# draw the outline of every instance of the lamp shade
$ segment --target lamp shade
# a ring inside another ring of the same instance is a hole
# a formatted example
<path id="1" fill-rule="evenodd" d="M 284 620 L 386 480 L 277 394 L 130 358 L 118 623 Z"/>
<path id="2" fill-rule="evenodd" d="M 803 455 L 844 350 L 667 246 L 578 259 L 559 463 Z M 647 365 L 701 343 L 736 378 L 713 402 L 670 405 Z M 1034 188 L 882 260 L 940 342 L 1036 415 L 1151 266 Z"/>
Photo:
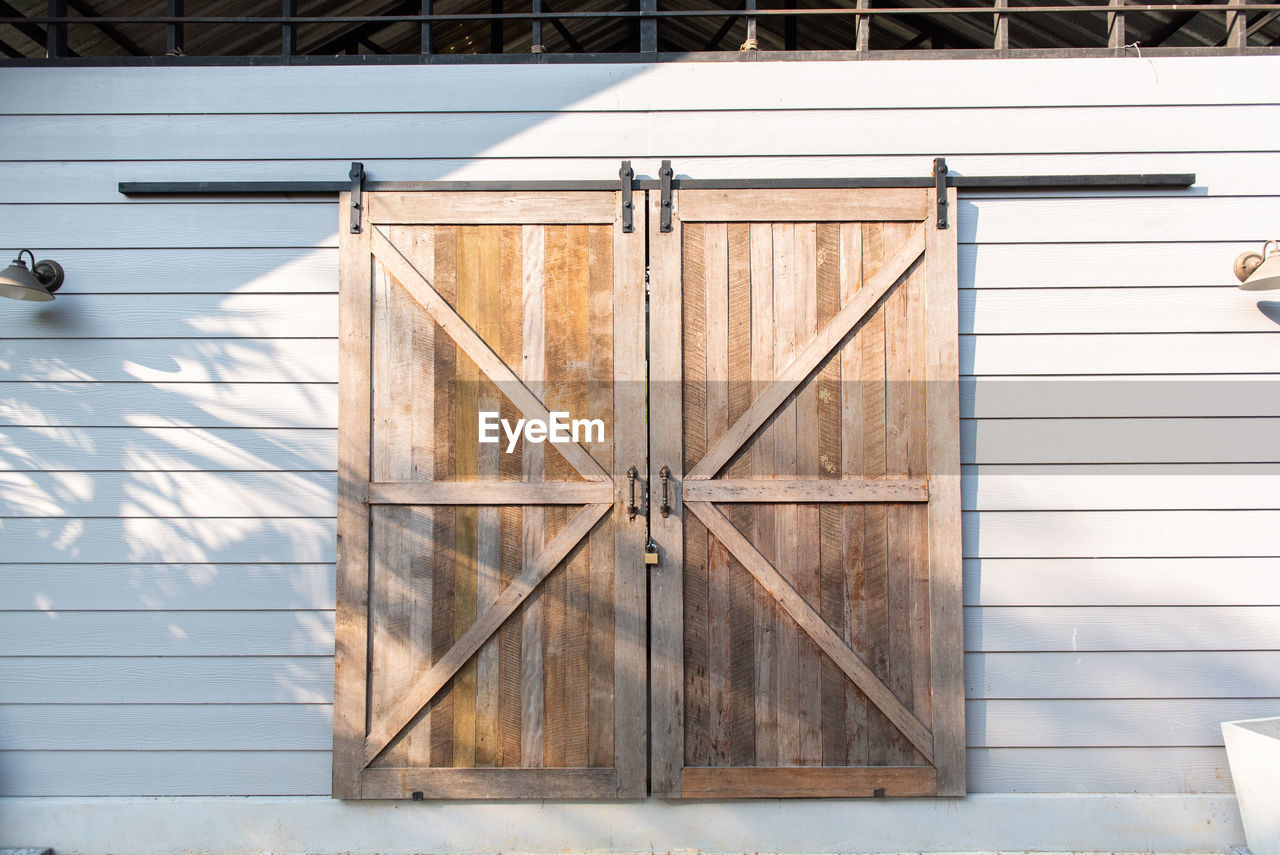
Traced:
<path id="1" fill-rule="evenodd" d="M 1272 290 L 1280 289 L 1280 251 L 1273 251 L 1269 256 L 1265 258 L 1247 278 L 1240 284 L 1239 289 L 1249 291 Z"/>
<path id="2" fill-rule="evenodd" d="M 20 254 L 9 267 L 0 273 L 0 296 L 21 300 L 36 301 L 50 301 L 54 299 L 53 293 L 62 284 L 64 277 L 63 268 L 57 262 L 45 260 L 34 264 L 34 269 L 29 269 Z"/>
<path id="3" fill-rule="evenodd" d="M 1280 289 L 1280 243 L 1271 239 L 1264 244 L 1261 252 L 1249 251 L 1240 254 L 1235 261 L 1233 269 L 1237 279 L 1241 282 L 1239 289 L 1249 291 Z"/>

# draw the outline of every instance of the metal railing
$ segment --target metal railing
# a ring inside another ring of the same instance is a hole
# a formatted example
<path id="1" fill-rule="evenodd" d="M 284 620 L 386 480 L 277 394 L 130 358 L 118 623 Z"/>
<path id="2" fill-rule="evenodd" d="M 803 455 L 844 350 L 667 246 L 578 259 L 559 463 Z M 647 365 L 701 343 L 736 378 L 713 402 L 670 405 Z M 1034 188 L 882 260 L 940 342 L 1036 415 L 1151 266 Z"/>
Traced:
<path id="1" fill-rule="evenodd" d="M 1009 0 L 992 0 L 989 5 L 921 6 L 871 5 L 901 0 L 845 0 L 856 4 L 797 9 L 795 0 L 783 0 L 785 8 L 760 8 L 756 0 L 741 0 L 736 8 L 658 9 L 658 0 L 633 0 L 626 10 L 551 11 L 545 0 L 490 0 L 489 12 L 433 12 L 433 0 L 406 0 L 383 14 L 297 15 L 297 0 L 281 0 L 280 15 L 186 15 L 184 0 L 166 0 L 165 15 L 99 15 L 86 0 L 50 0 L 46 15 L 21 15 L 8 3 L 0 0 L 0 25 L 12 26 L 29 40 L 44 44 L 45 59 L 66 59 L 78 56 L 69 46 L 68 32 L 71 27 L 91 27 L 130 56 L 185 56 L 187 27 L 230 26 L 261 28 L 262 33 L 279 32 L 279 56 L 286 61 L 300 59 L 298 29 L 310 25 L 342 25 L 348 32 L 310 46 L 304 53 L 313 57 L 343 52 L 359 53 L 371 34 L 398 24 L 417 25 L 416 45 L 382 53 L 431 57 L 438 52 L 432 30 L 443 25 L 487 23 L 491 36 L 484 51 L 480 41 L 469 55 L 507 54 L 508 39 L 520 23 L 528 26 L 528 40 L 520 39 L 522 54 L 545 54 L 544 24 L 555 28 L 571 55 L 588 53 L 568 29 L 569 22 L 604 21 L 627 22 L 632 34 L 625 43 L 597 53 L 661 53 L 660 26 L 678 21 L 708 22 L 708 33 L 716 32 L 707 50 L 760 50 L 760 22 L 783 22 L 782 51 L 803 52 L 795 34 L 799 21 L 844 21 L 851 37 L 835 51 L 865 54 L 920 49 L 937 20 L 979 22 L 990 34 L 989 44 L 968 43 L 958 47 L 997 54 L 1084 55 L 1131 50 L 1172 53 L 1270 53 L 1280 45 L 1280 3 L 1226 2 L 1193 3 L 1133 3 L 1122 0 L 1086 4 L 1011 5 Z M 1062 21 L 1082 15 L 1105 16 L 1105 30 L 1096 35 L 1096 43 L 1046 48 L 1029 48 L 1010 43 L 1010 23 L 1031 16 L 1060 16 Z M 1199 15 L 1221 16 L 1222 24 L 1213 43 L 1162 49 L 1164 41 Z M 872 28 L 889 20 L 931 23 L 918 27 L 922 36 L 897 46 L 872 48 Z M 1126 17 L 1139 14 L 1167 16 L 1155 45 L 1128 39 Z M 140 31 L 164 27 L 164 52 L 143 50 Z M 741 44 L 720 48 L 727 31 L 744 21 L 745 38 Z M 0 49 L 12 59 L 31 58 L 0 40 Z M 1262 32 L 1275 21 L 1276 37 Z M 528 10 L 506 11 L 513 2 Z M 207 53 L 203 56 L 224 56 L 237 54 Z"/>

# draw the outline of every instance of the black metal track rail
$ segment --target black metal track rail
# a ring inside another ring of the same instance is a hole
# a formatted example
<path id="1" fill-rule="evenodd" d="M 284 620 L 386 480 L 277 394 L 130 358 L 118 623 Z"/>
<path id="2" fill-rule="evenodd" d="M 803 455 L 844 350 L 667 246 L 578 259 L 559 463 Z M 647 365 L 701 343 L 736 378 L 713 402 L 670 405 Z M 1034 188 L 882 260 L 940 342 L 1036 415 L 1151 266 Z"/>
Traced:
<path id="1" fill-rule="evenodd" d="M 946 176 L 946 184 L 959 190 L 1078 189 L 1183 189 L 1195 184 L 1195 173 L 1086 174 L 999 176 L 969 176 L 950 173 Z M 181 182 L 175 181 L 119 182 L 119 193 L 131 197 L 190 195 L 315 195 L 336 194 L 352 187 L 348 181 L 261 181 Z M 909 176 L 880 178 L 768 179 L 710 179 L 672 178 L 673 189 L 809 189 L 935 187 L 935 177 Z M 594 180 L 526 181 L 394 181 L 366 180 L 363 185 L 364 192 L 465 191 L 513 192 L 528 191 L 607 191 L 620 189 L 620 181 Z M 633 179 L 632 188 L 638 190 L 659 190 L 661 185 L 660 179 Z"/>

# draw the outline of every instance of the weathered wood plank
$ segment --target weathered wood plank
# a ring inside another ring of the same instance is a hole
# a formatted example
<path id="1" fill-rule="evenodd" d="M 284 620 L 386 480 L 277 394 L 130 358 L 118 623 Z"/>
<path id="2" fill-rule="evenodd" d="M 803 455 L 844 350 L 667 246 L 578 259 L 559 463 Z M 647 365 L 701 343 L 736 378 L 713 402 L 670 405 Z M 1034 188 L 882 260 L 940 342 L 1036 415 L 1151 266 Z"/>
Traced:
<path id="1" fill-rule="evenodd" d="M 437 327 L 434 331 L 433 399 L 435 408 L 435 435 L 432 443 L 434 475 L 439 481 L 451 481 L 457 477 L 458 455 L 457 443 L 458 349 L 454 341 Z M 431 566 L 433 601 L 432 662 L 438 661 L 452 646 L 455 639 L 455 550 L 457 543 L 458 518 L 453 507 L 435 508 L 434 547 Z M 432 282 L 444 300 L 457 303 L 458 256 L 457 229 L 453 227 L 433 228 L 435 263 Z M 431 766 L 442 767 L 453 766 L 454 700 L 451 690 L 431 709 Z"/>
<path id="2" fill-rule="evenodd" d="M 612 223 L 617 214 L 618 202 L 616 193 L 575 191 L 560 192 L 548 191 L 518 193 L 481 191 L 477 192 L 458 192 L 439 191 L 410 193 L 376 192 L 367 195 L 370 221 L 377 225 L 401 223 L 466 224 L 482 223 L 522 225 Z"/>
<path id="3" fill-rule="evenodd" d="M 404 481 L 400 482 L 375 482 L 370 484 L 370 504 L 409 505 L 567 505 L 613 501 L 613 484 L 601 482 L 439 482 Z"/>
<path id="4" fill-rule="evenodd" d="M 772 597 L 752 580 L 754 607 L 754 762 L 760 766 L 776 765 L 778 761 L 777 716 L 777 606 Z M 772 227 L 768 224 L 751 224 L 750 230 L 751 318 L 751 393 L 753 401 L 774 381 L 775 322 L 773 276 L 774 271 Z M 776 538 L 776 511 L 771 506 L 752 508 L 752 540 L 767 560 L 777 561 Z M 774 463 L 776 430 L 768 425 L 757 434 L 749 449 L 751 474 L 757 478 L 774 474 Z"/>
<path id="5" fill-rule="evenodd" d="M 728 766 L 755 765 L 755 661 L 754 580 L 744 568 L 730 557 L 729 606 L 729 673 L 730 737 Z M 748 409 L 753 395 L 751 350 L 752 346 L 752 304 L 750 226 L 746 224 L 732 224 L 727 229 L 728 273 L 728 366 L 729 398 L 728 423 L 735 421 Z M 742 530 L 752 531 L 754 508 L 738 506 L 729 510 L 731 517 Z M 749 478 L 751 474 L 750 454 L 739 455 L 729 468 L 729 474 L 741 478 Z"/>
<path id="6" fill-rule="evenodd" d="M 685 798 L 798 798 L 821 797 L 892 797 L 931 796 L 937 793 L 934 770 L 927 767 L 896 767 L 856 768 L 813 767 L 809 768 L 689 768 L 684 771 L 682 784 Z"/>
<path id="7" fill-rule="evenodd" d="M 679 220 L 677 204 L 671 233 L 659 231 L 660 201 L 655 194 L 649 194 L 647 214 L 651 296 L 650 333 L 650 432 L 649 477 L 654 504 L 661 500 L 657 476 L 661 466 L 671 467 L 676 486 L 683 482 L 685 472 L 683 447 L 684 419 L 694 413 L 684 413 L 683 398 L 682 258 L 681 253 L 683 224 Z M 685 752 L 684 691 L 684 622 L 674 619 L 653 623 L 650 632 L 650 654 L 651 790 L 656 797 L 679 797 Z M 660 562 L 650 574 L 650 613 L 683 616 L 684 536 L 685 511 L 680 489 L 673 490 L 671 515 L 650 514 L 650 534 L 658 545 Z"/>
<path id="8" fill-rule="evenodd" d="M 452 554 L 453 572 L 453 647 L 479 617 L 478 582 L 481 569 L 480 509 L 468 506 L 455 508 L 455 542 Z M 439 326 L 458 343 L 454 418 L 455 468 L 453 476 L 459 480 L 474 480 L 479 477 L 480 457 L 478 443 L 471 440 L 472 428 L 478 421 L 483 370 L 472 354 L 446 324 Z M 455 311 L 459 323 L 455 328 L 469 333 L 483 350 L 497 358 L 492 346 L 479 330 L 484 274 L 483 246 L 480 229 L 461 225 L 457 230 Z M 472 657 L 476 650 L 471 649 L 458 667 L 451 688 L 453 727 L 451 767 L 471 767 L 476 765 L 478 664 Z M 397 275 L 402 284 L 417 271 L 411 267 Z M 366 745 L 366 759 L 372 762 L 375 758 Z M 489 638 L 487 633 L 476 645 L 477 650 Z M 400 723 L 387 721 L 384 726 L 390 727 Z M 382 723 L 372 722 L 371 731 Z M 389 712 L 399 712 L 394 705 Z"/>
<path id="9" fill-rule="evenodd" d="M 927 464 L 933 487 L 928 512 L 929 623 L 931 638 L 930 657 L 934 746 L 939 795 L 962 796 L 966 789 L 963 693 L 964 678 L 963 657 L 964 633 L 961 610 L 962 597 L 960 464 L 958 391 L 952 384 L 958 373 L 955 230 L 931 230 L 926 255 L 926 314 Z M 948 190 L 948 205 L 956 201 L 955 190 Z"/>
<path id="10" fill-rule="evenodd" d="M 864 473 L 864 449 L 865 435 L 863 401 L 872 384 L 863 385 L 863 356 L 874 331 L 880 331 L 879 346 L 883 347 L 883 335 L 873 315 L 864 328 L 845 345 L 840 354 L 840 386 L 841 476 L 846 479 Z M 840 550 L 844 589 L 841 593 L 843 605 L 843 640 L 857 653 L 865 657 L 867 652 L 866 609 L 864 590 L 863 542 L 866 531 L 867 509 L 851 504 L 843 509 L 842 534 Z M 844 761 L 847 765 L 866 765 L 869 761 L 868 701 L 855 685 L 845 684 L 845 730 L 846 739 Z M 843 223 L 840 227 L 840 305 L 847 304 L 862 285 L 864 269 L 863 256 L 863 225 Z M 881 372 L 883 368 L 875 367 L 871 376 Z"/>
<path id="11" fill-rule="evenodd" d="M 612 769 L 521 769 L 513 770 L 486 768 L 464 769 L 385 768 L 371 769 L 366 775 L 365 788 L 369 798 L 409 798 L 420 792 L 424 798 L 447 799 L 595 799 L 611 797 L 617 790 L 617 775 Z"/>
<path id="12" fill-rule="evenodd" d="M 685 738 L 683 762 L 687 766 L 709 766 L 711 753 L 710 686 L 710 632 L 709 597 L 711 545 L 707 530 L 697 521 L 686 516 L 683 523 L 684 558 L 683 573 L 683 612 L 684 642 L 683 661 Z M 709 420 L 708 305 L 707 233 L 715 227 L 707 224 L 683 224 L 682 232 L 681 278 L 683 282 L 681 301 L 683 305 L 682 470 L 687 473 L 695 468 L 708 446 Z"/>
<path id="13" fill-rule="evenodd" d="M 521 734 L 520 749 L 521 765 L 525 767 L 542 766 L 545 754 L 545 705 L 543 619 L 544 608 L 542 590 L 534 589 L 522 608 L 521 649 Z M 543 398 L 546 375 L 545 282 L 545 230 L 542 226 L 527 226 L 522 227 L 522 323 L 523 351 L 521 376 L 535 396 Z M 522 566 L 528 566 L 542 550 L 546 539 L 544 508 L 532 506 L 524 509 L 522 539 Z M 525 442 L 522 452 L 523 481 L 534 485 L 544 480 L 545 470 L 544 445 Z"/>
<path id="14" fill-rule="evenodd" d="M 551 573 L 542 587 L 545 607 L 544 643 L 545 764 L 550 767 L 566 767 L 565 698 L 568 681 L 565 666 L 565 652 L 568 641 L 566 616 L 567 570 L 562 566 Z M 550 408 L 567 411 L 568 390 L 564 375 L 569 359 L 569 309 L 568 280 L 569 236 L 567 226 L 549 226 L 546 230 L 546 352 L 547 378 L 545 398 Z M 570 468 L 563 456 L 550 448 L 545 460 L 548 481 L 562 481 L 570 478 Z M 549 506 L 545 511 L 547 536 L 560 529 L 568 518 L 567 508 Z"/>
<path id="15" fill-rule="evenodd" d="M 822 739 L 821 684 L 822 656 L 818 647 L 802 634 L 799 638 L 797 665 L 797 693 L 799 720 L 799 760 L 802 765 L 822 765 Z M 816 224 L 806 222 L 795 224 L 793 258 L 794 340 L 796 351 L 821 330 L 818 320 L 817 243 Z M 821 606 L 820 508 L 806 504 L 794 507 L 797 536 L 792 582 L 799 594 L 818 612 Z M 798 387 L 794 402 L 796 414 L 796 476 L 805 479 L 820 479 L 820 402 L 817 383 L 811 379 Z"/>
<path id="16" fill-rule="evenodd" d="M 845 583 L 842 553 L 844 508 L 819 507 L 820 612 L 824 620 L 844 638 L 848 629 L 845 624 Z M 821 369 L 816 382 L 819 402 L 818 485 L 834 483 L 841 476 L 842 421 L 840 377 L 844 351 L 850 348 L 847 343 Z M 822 766 L 842 766 L 847 764 L 849 735 L 846 726 L 848 682 L 834 663 L 824 657 L 821 662 L 821 708 Z M 816 235 L 816 324 L 819 329 L 831 321 L 841 305 L 841 224 L 823 223 L 818 225 Z"/>
<path id="17" fill-rule="evenodd" d="M 588 649 L 591 640 L 589 586 L 591 567 L 590 535 L 570 553 L 564 566 L 565 588 L 565 614 L 564 765 L 571 767 L 589 767 L 589 738 L 590 662 Z M 564 362 L 558 373 L 564 392 L 561 409 L 576 414 L 589 412 L 590 354 L 590 313 L 591 281 L 590 226 L 572 225 L 567 227 L 566 278 L 566 332 Z M 606 475 L 611 468 L 601 455 L 591 457 Z"/>
<path id="18" fill-rule="evenodd" d="M 731 190 L 686 190 L 681 193 L 681 217 L 683 222 L 802 222 L 867 220 L 920 222 L 926 215 L 925 191 L 921 189 L 859 189 L 798 190 L 779 189 Z M 751 202 L 744 204 L 743 192 L 749 192 Z"/>
<path id="19" fill-rule="evenodd" d="M 649 767 L 648 698 L 648 575 L 643 556 L 648 540 L 648 526 L 644 515 L 631 520 L 622 511 L 626 468 L 634 464 L 642 473 L 648 468 L 648 424 L 627 417 L 649 403 L 646 316 L 646 236 L 643 229 L 626 234 L 619 218 L 612 230 L 614 376 L 612 385 L 614 421 L 614 481 L 616 493 L 612 515 L 614 528 L 613 585 L 613 713 L 614 763 L 618 776 L 617 797 L 636 798 L 647 796 Z"/>
<path id="20" fill-rule="evenodd" d="M 521 754 L 522 660 L 523 608 L 512 615 L 499 629 L 499 683 L 500 766 L 519 767 Z M 500 260 L 501 294 L 501 345 L 498 355 L 514 370 L 523 367 L 523 292 L 522 226 L 505 226 L 501 232 Z M 523 508 L 507 506 L 500 509 L 501 589 L 517 577 L 523 564 Z M 503 453 L 500 459 L 500 475 L 503 483 L 521 483 L 523 472 L 523 449 L 518 446 L 510 453 Z M 500 411 L 505 419 L 518 419 L 515 406 L 503 396 Z"/>
<path id="21" fill-rule="evenodd" d="M 615 520 L 607 518 L 589 535 L 586 585 L 588 600 L 585 617 L 589 628 L 587 647 L 589 686 L 586 714 L 588 767 L 615 768 L 615 598 Z M 617 443 L 617 423 L 613 406 L 615 375 L 614 300 L 615 277 L 613 253 L 614 233 L 612 227 L 592 226 L 589 230 L 587 268 L 589 274 L 587 340 L 588 366 L 587 417 L 602 420 L 606 425 L 606 437 Z M 612 476 L 612 494 L 601 502 L 613 503 L 623 467 L 617 465 L 614 447 L 608 442 L 591 444 L 592 453 Z"/>
<path id="22" fill-rule="evenodd" d="M 904 503 L 929 501 L 929 481 L 923 478 L 888 478 L 831 480 L 759 479 L 717 479 L 710 481 L 690 481 L 685 487 L 686 500 L 730 503 Z"/>
<path id="23" fill-rule="evenodd" d="M 501 754 L 499 711 L 500 672 L 498 631 L 481 646 L 476 655 L 476 766 L 498 766 Z M 488 342 L 501 359 L 505 350 L 502 339 L 501 227 L 481 226 L 476 231 L 476 249 L 478 269 L 478 311 L 476 329 L 481 338 Z M 477 612 L 481 613 L 496 600 L 502 585 L 502 510 L 494 505 L 478 508 L 476 602 Z M 482 482 L 494 483 L 499 480 L 502 449 L 496 444 L 479 448 L 478 475 Z M 478 408 L 482 411 L 500 412 L 502 397 L 492 381 L 482 380 L 479 386 Z"/>
<path id="24" fill-rule="evenodd" d="M 772 228 L 774 319 L 775 324 L 773 360 L 776 376 L 772 385 L 753 401 L 754 408 L 778 385 L 778 380 L 792 363 L 803 334 L 804 296 L 796 279 L 795 224 L 774 224 Z M 795 766 L 801 763 L 800 661 L 805 643 L 800 630 L 782 610 L 777 617 L 777 714 L 778 766 Z M 785 401 L 773 417 L 775 438 L 772 472 L 773 477 L 795 478 L 798 473 L 798 423 L 797 404 Z M 777 571 L 792 585 L 796 583 L 801 535 L 796 504 L 783 504 L 775 510 Z"/>
<path id="25" fill-rule="evenodd" d="M 707 545 L 706 582 L 706 657 L 707 739 L 710 754 L 701 763 L 690 760 L 689 765 L 727 766 L 730 752 L 732 704 L 729 681 L 731 646 L 729 618 L 730 558 L 726 548 L 714 538 L 709 538 Z M 704 257 L 703 267 L 705 319 L 702 334 L 705 339 L 706 443 L 712 443 L 729 428 L 729 294 L 728 237 L 726 224 L 715 222 L 702 226 Z M 683 218 L 688 222 L 687 209 L 691 194 L 682 194 Z M 690 716 L 689 727 L 699 726 Z M 695 327 L 689 334 L 699 335 Z M 685 226 L 692 232 L 697 227 Z M 686 747 L 693 743 L 687 739 Z"/>

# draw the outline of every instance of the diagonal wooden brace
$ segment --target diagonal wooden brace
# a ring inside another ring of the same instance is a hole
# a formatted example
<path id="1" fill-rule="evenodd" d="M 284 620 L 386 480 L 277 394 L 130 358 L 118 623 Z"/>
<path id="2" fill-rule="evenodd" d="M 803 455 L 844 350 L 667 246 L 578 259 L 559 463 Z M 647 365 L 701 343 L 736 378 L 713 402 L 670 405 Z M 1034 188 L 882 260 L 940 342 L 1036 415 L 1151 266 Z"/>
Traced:
<path id="1" fill-rule="evenodd" d="M 704 502 L 686 502 L 685 507 L 693 511 L 709 530 L 743 565 L 764 589 L 770 593 L 799 626 L 914 746 L 928 762 L 933 763 L 933 737 L 929 730 L 868 667 L 776 569 L 714 505 Z"/>
<path id="2" fill-rule="evenodd" d="M 582 508 L 565 527 L 509 585 L 493 603 L 430 669 L 408 694 L 393 706 L 380 721 L 374 723 L 365 741 L 364 761 L 366 766 L 374 760 L 418 713 L 422 710 L 528 596 L 611 508 L 612 504 L 591 504 Z"/>
<path id="3" fill-rule="evenodd" d="M 766 422 L 797 388 L 881 299 L 925 250 L 926 225 L 922 223 L 853 298 L 796 356 L 794 360 L 779 373 L 778 379 L 763 392 L 685 476 L 685 480 L 710 480 Z"/>
<path id="4" fill-rule="evenodd" d="M 546 406 L 516 375 L 493 349 L 480 337 L 387 237 L 381 228 L 375 226 L 372 231 L 372 254 L 457 344 L 462 351 L 485 373 L 527 418 L 550 421 L 550 414 Z M 611 476 L 579 443 L 558 443 L 554 446 L 582 476 L 591 481 L 609 481 Z"/>

